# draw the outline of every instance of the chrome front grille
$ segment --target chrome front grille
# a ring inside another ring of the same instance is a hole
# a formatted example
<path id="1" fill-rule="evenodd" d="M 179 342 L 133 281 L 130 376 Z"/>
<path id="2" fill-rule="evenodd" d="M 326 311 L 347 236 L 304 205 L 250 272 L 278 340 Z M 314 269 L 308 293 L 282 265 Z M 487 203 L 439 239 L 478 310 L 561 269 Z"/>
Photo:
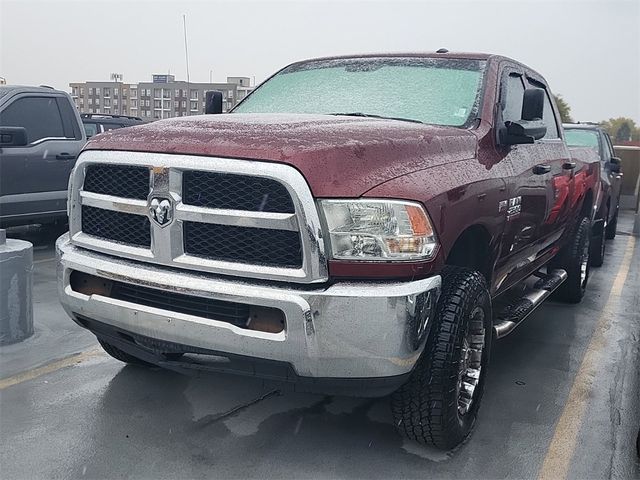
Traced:
<path id="1" fill-rule="evenodd" d="M 328 278 L 320 225 L 314 200 L 304 178 L 295 168 L 281 164 L 206 157 L 134 152 L 86 151 L 81 154 L 72 178 L 70 229 L 72 240 L 78 246 L 122 257 L 175 267 L 245 277 L 311 283 L 324 281 Z M 171 220 L 162 226 L 149 211 L 154 201 L 167 200 L 171 207 L 167 210 Z"/>

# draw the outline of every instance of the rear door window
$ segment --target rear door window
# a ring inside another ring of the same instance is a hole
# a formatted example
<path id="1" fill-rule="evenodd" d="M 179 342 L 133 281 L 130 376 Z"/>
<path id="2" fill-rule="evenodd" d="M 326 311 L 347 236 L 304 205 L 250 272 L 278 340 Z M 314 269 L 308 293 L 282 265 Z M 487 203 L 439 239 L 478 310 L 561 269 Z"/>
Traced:
<path id="1" fill-rule="evenodd" d="M 0 126 L 25 127 L 27 136 L 27 142 L 32 143 L 42 139 L 53 138 L 65 138 L 65 136 L 61 114 L 55 97 L 46 97 L 31 96 L 27 97 L 21 97 L 15 100 L 6 107 L 0 114 Z"/>

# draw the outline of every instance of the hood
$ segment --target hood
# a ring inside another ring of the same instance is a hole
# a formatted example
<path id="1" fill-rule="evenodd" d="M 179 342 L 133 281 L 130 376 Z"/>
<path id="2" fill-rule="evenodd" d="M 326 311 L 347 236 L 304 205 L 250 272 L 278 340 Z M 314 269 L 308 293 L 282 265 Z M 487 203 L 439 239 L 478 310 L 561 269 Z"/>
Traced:
<path id="1" fill-rule="evenodd" d="M 149 124 L 120 129 L 96 136 L 86 145 L 85 150 L 103 149 L 201 155 L 275 162 L 292 165 L 304 175 L 315 197 L 358 197 L 377 185 L 406 174 L 445 163 L 475 157 L 476 137 L 468 131 L 462 129 L 383 119 L 323 115 L 259 114 L 220 114 L 160 120 Z"/>

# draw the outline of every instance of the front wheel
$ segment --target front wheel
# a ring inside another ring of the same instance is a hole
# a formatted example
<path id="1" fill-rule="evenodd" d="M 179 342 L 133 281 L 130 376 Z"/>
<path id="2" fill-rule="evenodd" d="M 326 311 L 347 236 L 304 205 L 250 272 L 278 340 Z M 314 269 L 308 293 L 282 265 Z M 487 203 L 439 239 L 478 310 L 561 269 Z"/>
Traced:
<path id="1" fill-rule="evenodd" d="M 480 273 L 459 267 L 446 267 L 443 271 L 443 286 L 434 323 L 423 352 L 407 383 L 392 395 L 392 409 L 395 422 L 401 434 L 420 443 L 448 450 L 462 443 L 472 431 L 481 401 L 488 364 L 492 337 L 492 307 L 486 281 Z"/>
<path id="2" fill-rule="evenodd" d="M 590 258 L 590 236 L 591 224 L 589 218 L 583 217 L 577 224 L 574 229 L 568 242 L 557 255 L 552 262 L 553 268 L 557 268 L 564 269 L 567 273 L 567 278 L 556 291 L 554 295 L 559 300 L 571 303 L 579 303 L 584 295 L 589 277 L 591 263 Z"/>

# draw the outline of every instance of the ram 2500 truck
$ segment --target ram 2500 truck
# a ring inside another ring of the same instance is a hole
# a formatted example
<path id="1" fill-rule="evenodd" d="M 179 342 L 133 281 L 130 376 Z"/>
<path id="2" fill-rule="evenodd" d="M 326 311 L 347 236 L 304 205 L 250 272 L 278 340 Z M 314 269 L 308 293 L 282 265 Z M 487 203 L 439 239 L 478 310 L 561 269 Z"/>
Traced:
<path id="1" fill-rule="evenodd" d="M 554 99 L 543 77 L 523 64 L 497 55 L 440 53 L 429 54 L 375 55 L 319 59 L 294 63 L 270 77 L 229 114 L 169 119 L 106 133 L 89 142 L 80 156 L 69 185 L 70 232 L 57 241 L 60 299 L 76 323 L 92 331 L 108 354 L 127 363 L 154 364 L 179 371 L 220 371 L 254 376 L 302 390 L 370 396 L 390 395 L 397 428 L 410 438 L 445 449 L 455 447 L 469 435 L 477 417 L 493 339 L 507 335 L 552 293 L 567 302 L 580 302 L 589 277 L 589 245 L 600 189 L 600 168 L 595 154 L 568 152 Z M 212 94 L 209 112 L 218 113 L 220 104 Z"/>

